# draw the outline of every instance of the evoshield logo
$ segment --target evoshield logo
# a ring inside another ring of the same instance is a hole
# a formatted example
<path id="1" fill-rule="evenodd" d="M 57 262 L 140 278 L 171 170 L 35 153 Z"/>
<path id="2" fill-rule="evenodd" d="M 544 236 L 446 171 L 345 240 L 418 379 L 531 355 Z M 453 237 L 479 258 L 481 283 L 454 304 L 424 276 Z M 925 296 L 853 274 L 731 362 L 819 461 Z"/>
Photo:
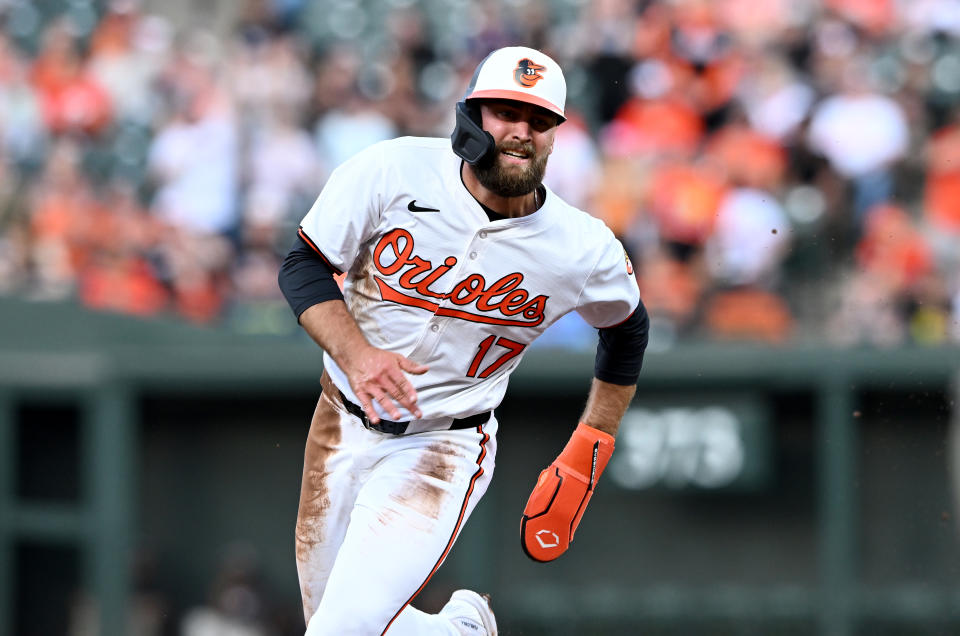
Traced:
<path id="1" fill-rule="evenodd" d="M 547 529 L 541 529 L 534 534 L 535 538 L 542 548 L 551 548 L 559 546 L 559 538 L 557 534 Z"/>

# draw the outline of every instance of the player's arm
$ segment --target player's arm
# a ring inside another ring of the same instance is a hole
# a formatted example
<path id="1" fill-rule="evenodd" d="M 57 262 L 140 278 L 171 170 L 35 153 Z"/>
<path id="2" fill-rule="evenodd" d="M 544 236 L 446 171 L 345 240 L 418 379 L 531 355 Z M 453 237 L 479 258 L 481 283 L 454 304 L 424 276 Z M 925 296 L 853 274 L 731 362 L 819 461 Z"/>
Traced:
<path id="1" fill-rule="evenodd" d="M 541 473 L 524 510 L 521 525 L 521 542 L 524 552 L 534 560 L 544 562 L 556 559 L 568 548 L 598 481 L 614 450 L 614 441 L 620 422 L 634 395 L 647 342 L 649 322 L 644 305 L 640 303 L 629 319 L 619 325 L 600 330 L 594 377 L 585 409 L 578 425 L 562 452 L 552 464 Z"/>
<path id="2" fill-rule="evenodd" d="M 599 337 L 595 361 L 595 376 L 581 422 L 615 437 L 621 420 L 633 397 L 639 377 L 648 340 L 649 318 L 642 300 L 630 316 L 620 324 L 610 327 L 599 329 Z"/>
<path id="3" fill-rule="evenodd" d="M 403 372 L 423 374 L 428 368 L 417 364 L 405 357 L 370 345 L 346 306 L 330 265 L 299 237 L 282 264 L 278 276 L 278 283 L 300 324 L 312 339 L 335 360 L 348 376 L 352 388 L 371 422 L 377 423 L 380 419 L 373 407 L 374 399 L 396 420 L 402 415 L 395 404 L 399 404 L 418 417 L 423 416 L 418 408 L 416 391 Z"/>

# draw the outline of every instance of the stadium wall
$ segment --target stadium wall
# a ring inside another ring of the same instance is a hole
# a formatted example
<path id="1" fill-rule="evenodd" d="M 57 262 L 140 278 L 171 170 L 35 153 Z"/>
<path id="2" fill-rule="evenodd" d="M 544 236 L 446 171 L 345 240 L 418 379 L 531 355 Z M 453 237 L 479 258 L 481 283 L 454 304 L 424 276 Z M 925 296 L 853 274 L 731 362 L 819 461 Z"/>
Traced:
<path id="1" fill-rule="evenodd" d="M 495 481 L 450 556 L 421 599 L 422 607 L 435 610 L 457 586 L 491 590 L 504 627 L 523 634 L 683 634 L 754 633 L 801 634 L 940 634 L 960 628 L 959 548 L 953 471 L 959 351 L 955 348 L 864 349 L 768 348 L 730 344 L 700 344 L 648 355 L 636 399 L 618 436 L 618 451 L 570 552 L 554 564 L 534 564 L 522 555 L 517 534 L 520 512 L 536 476 L 561 447 L 581 410 L 592 371 L 592 353 L 531 352 L 515 375 L 509 396 L 497 414 L 502 423 Z M 284 625 L 300 620 L 292 541 L 304 437 L 317 392 L 322 357 L 314 345 L 302 339 L 239 337 L 213 330 L 92 313 L 67 305 L 2 302 L 0 344 L 0 634 L 70 633 L 91 607 L 99 608 L 93 625 L 103 634 L 129 634 L 129 614 L 146 593 L 162 595 L 172 617 L 207 602 L 225 560 L 241 554 L 255 562 L 260 583 Z"/>

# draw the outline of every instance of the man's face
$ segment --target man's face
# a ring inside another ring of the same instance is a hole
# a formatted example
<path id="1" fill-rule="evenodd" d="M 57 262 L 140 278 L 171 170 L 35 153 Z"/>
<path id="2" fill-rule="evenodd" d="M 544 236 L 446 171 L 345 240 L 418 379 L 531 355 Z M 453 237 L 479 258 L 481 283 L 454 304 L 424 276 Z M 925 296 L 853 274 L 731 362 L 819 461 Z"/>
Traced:
<path id="1" fill-rule="evenodd" d="M 558 120 L 557 116 L 538 106 L 510 100 L 484 100 L 481 104 L 482 128 L 491 134 L 496 144 L 496 152 L 492 160 L 474 167 L 474 172 L 482 185 L 499 196 L 508 197 L 522 196 L 530 193 L 542 182 L 548 158 L 552 151 Z"/>

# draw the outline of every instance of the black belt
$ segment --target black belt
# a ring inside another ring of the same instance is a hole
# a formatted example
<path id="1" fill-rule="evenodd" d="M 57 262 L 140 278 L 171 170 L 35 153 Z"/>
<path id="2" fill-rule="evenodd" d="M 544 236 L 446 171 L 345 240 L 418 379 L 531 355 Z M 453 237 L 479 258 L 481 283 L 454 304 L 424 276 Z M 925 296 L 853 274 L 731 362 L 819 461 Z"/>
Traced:
<path id="1" fill-rule="evenodd" d="M 382 419 L 376 424 L 371 423 L 362 408 L 349 400 L 341 391 L 340 396 L 343 404 L 347 411 L 359 419 L 367 429 L 375 430 L 379 432 L 395 435 L 403 435 L 410 422 L 398 422 Z M 464 418 L 454 418 L 447 430 L 473 428 L 485 424 L 490 418 L 491 410 Z"/>

